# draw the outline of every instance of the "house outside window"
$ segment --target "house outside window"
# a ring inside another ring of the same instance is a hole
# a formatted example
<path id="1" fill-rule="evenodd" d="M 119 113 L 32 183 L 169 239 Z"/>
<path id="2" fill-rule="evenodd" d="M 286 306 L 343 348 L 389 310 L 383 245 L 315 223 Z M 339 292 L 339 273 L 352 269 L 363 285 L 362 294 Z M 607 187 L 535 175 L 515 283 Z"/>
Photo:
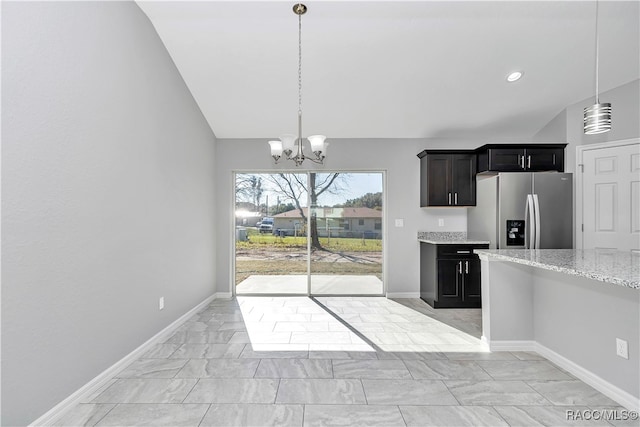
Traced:
<path id="1" fill-rule="evenodd" d="M 381 230 L 382 228 L 382 222 L 380 221 L 376 221 L 374 226 L 375 230 Z"/>
<path id="2" fill-rule="evenodd" d="M 364 219 L 359 219 L 358 222 L 359 225 L 362 226 L 364 225 L 365 221 Z"/>

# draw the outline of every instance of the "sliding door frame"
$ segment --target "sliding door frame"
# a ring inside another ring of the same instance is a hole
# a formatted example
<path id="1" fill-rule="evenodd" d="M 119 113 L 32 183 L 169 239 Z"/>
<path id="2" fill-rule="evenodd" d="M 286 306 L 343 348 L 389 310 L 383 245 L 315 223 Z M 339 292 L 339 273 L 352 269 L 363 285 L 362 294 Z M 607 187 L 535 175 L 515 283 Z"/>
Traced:
<path id="1" fill-rule="evenodd" d="M 315 294 L 311 292 L 311 238 L 306 235 L 307 247 L 307 273 L 307 293 L 243 293 L 239 296 L 291 297 L 349 297 L 353 296 L 372 297 L 386 296 L 387 287 L 387 250 L 388 226 L 389 222 L 387 218 L 387 170 L 374 169 L 349 169 L 345 170 L 333 169 L 328 170 L 308 169 L 303 170 L 289 169 L 276 171 L 272 170 L 233 170 L 231 182 L 232 187 L 231 196 L 231 225 L 230 229 L 231 245 L 231 263 L 230 276 L 231 294 L 233 298 L 237 297 L 235 280 L 236 270 L 236 220 L 235 216 L 236 196 L 236 182 L 238 174 L 272 174 L 289 173 L 306 174 L 308 183 L 310 173 L 322 174 L 339 173 L 380 173 L 382 177 L 382 198 L 383 202 L 382 213 L 382 293 L 378 294 Z M 307 190 L 307 206 L 310 213 L 311 210 L 310 194 Z"/>

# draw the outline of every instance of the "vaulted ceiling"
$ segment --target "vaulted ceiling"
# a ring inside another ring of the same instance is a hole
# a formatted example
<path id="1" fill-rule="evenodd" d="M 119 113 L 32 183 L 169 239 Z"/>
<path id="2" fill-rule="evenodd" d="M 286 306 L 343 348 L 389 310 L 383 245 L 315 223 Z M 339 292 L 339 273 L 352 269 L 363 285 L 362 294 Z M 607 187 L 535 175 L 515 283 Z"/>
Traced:
<path id="1" fill-rule="evenodd" d="M 303 79 L 303 135 L 322 133 L 333 138 L 530 137 L 567 106 L 594 95 L 595 41 L 595 2 L 567 1 L 444 1 L 306 1 L 309 11 L 302 17 Z M 149 17 L 215 134 L 220 138 L 272 138 L 296 131 L 298 94 L 298 19 L 291 10 L 295 1 L 137 1 L 141 8 Z M 640 2 L 601 1 L 599 6 L 600 50 L 600 88 L 601 92 L 640 78 Z M 524 77 L 516 83 L 506 83 L 506 75 L 513 70 L 524 70 Z"/>

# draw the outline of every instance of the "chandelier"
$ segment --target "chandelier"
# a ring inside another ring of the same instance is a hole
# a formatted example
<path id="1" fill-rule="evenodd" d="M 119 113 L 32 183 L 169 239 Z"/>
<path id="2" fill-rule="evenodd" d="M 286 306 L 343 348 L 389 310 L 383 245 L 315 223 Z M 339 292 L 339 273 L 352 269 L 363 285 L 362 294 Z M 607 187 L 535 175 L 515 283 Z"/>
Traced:
<path id="1" fill-rule="evenodd" d="M 296 166 L 300 166 L 305 160 L 309 160 L 315 163 L 322 164 L 325 157 L 328 143 L 325 142 L 326 136 L 322 135 L 313 135 L 308 137 L 314 157 L 306 157 L 303 152 L 302 125 L 302 56 L 301 21 L 302 15 L 306 13 L 307 8 L 303 3 L 298 3 L 293 6 L 293 11 L 298 17 L 298 118 L 298 135 L 288 134 L 282 135 L 279 140 L 268 141 L 271 150 L 271 154 L 276 164 L 284 154 L 285 158 L 294 162 Z"/>
<path id="2" fill-rule="evenodd" d="M 599 98 L 599 88 L 598 84 L 599 76 L 599 49 L 598 26 L 598 1 L 596 1 L 596 17 L 595 21 L 596 25 L 595 34 L 595 50 L 596 54 L 595 75 L 595 104 L 588 107 L 584 108 L 584 133 L 589 135 L 594 134 L 598 134 L 607 132 L 611 130 L 611 117 L 612 109 L 610 103 L 600 103 Z"/>

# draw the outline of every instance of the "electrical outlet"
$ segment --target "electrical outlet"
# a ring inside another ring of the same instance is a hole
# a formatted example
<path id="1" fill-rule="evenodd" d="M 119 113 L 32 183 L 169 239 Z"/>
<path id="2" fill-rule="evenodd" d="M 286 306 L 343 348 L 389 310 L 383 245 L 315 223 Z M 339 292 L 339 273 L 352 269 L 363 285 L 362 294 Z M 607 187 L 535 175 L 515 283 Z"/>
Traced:
<path id="1" fill-rule="evenodd" d="M 628 345 L 627 341 L 617 338 L 616 339 L 616 354 L 621 357 L 625 359 L 629 359 L 628 350 Z"/>
<path id="2" fill-rule="evenodd" d="M 402 219 L 395 219 L 395 227 L 404 227 L 404 220 Z"/>
<path id="3" fill-rule="evenodd" d="M 164 297 L 160 297 L 159 300 L 159 310 L 163 310 L 164 308 Z"/>
<path id="4" fill-rule="evenodd" d="M 444 220 L 443 218 L 439 218 L 438 221 L 438 225 L 439 227 L 443 227 L 444 225 Z"/>

